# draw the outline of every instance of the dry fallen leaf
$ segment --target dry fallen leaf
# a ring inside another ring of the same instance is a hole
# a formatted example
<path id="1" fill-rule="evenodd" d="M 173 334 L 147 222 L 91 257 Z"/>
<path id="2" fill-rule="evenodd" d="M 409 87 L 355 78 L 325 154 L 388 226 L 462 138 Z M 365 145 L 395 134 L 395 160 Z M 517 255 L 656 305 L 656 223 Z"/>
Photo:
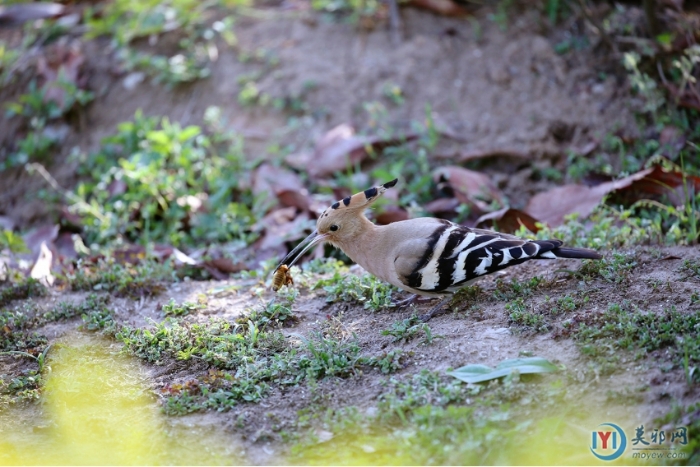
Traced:
<path id="1" fill-rule="evenodd" d="M 57 3 L 43 2 L 26 2 L 12 5 L 0 6 L 0 26 L 13 26 L 20 25 L 25 22 L 33 20 L 54 18 L 60 16 L 65 10 L 65 6 Z"/>
<path id="2" fill-rule="evenodd" d="M 503 204 L 503 200 L 500 192 L 495 186 L 487 175 L 482 173 L 456 166 L 446 166 L 436 169 L 433 173 L 433 178 L 438 183 L 442 182 L 447 184 L 454 192 L 454 196 L 462 203 L 475 207 L 481 213 L 490 211 L 491 200 Z"/>
<path id="3" fill-rule="evenodd" d="M 427 203 L 424 207 L 425 210 L 430 213 L 435 215 L 440 214 L 449 214 L 451 215 L 456 214 L 456 208 L 461 204 L 458 200 L 454 198 L 439 198 Z"/>
<path id="4" fill-rule="evenodd" d="M 392 138 L 373 136 L 358 136 L 352 127 L 344 123 L 334 128 L 324 135 L 317 143 L 313 152 L 289 155 L 286 160 L 291 166 L 308 172 L 311 177 L 323 177 L 354 166 L 362 161 L 373 151 L 379 151 L 385 147 L 398 144 L 415 139 L 418 134 L 410 133 Z"/>
<path id="5" fill-rule="evenodd" d="M 427 10 L 446 16 L 463 16 L 468 14 L 469 12 L 452 0 L 410 0 L 408 5 Z"/>
<path id="6" fill-rule="evenodd" d="M 528 214 L 520 210 L 509 208 L 505 208 L 500 210 L 482 215 L 476 222 L 476 227 L 483 228 L 497 228 L 498 232 L 512 233 L 518 230 L 522 225 L 535 234 L 539 229 L 536 224 L 539 221 Z"/>
<path id="7" fill-rule="evenodd" d="M 381 225 L 385 225 L 396 222 L 403 221 L 409 219 L 409 215 L 407 211 L 401 207 L 395 206 L 388 206 L 384 211 L 380 213 L 376 216 L 376 220 L 377 224 Z"/>
<path id="8" fill-rule="evenodd" d="M 459 151 L 455 154 L 446 154 L 436 155 L 440 158 L 447 158 L 460 163 L 482 159 L 499 157 L 517 159 L 522 159 L 526 160 L 532 157 L 526 152 L 513 148 L 494 148 L 492 149 L 478 149 Z"/>
<path id="9" fill-rule="evenodd" d="M 263 164 L 256 169 L 253 174 L 253 180 L 252 191 L 255 196 L 262 196 L 271 194 L 277 197 L 278 201 L 285 207 L 294 207 L 302 211 L 308 211 L 310 207 L 309 194 L 300 177 L 295 172 L 268 164 Z"/>
<path id="10" fill-rule="evenodd" d="M 566 215 L 577 212 L 581 218 L 587 217 L 607 194 L 612 194 L 617 203 L 630 204 L 642 199 L 654 199 L 664 195 L 670 195 L 673 202 L 678 202 L 678 189 L 683 185 L 683 176 L 680 172 L 666 171 L 660 165 L 640 171 L 625 178 L 590 187 L 576 184 L 564 185 L 536 195 L 530 200 L 525 211 L 532 216 L 551 227 L 555 227 L 562 224 Z M 696 193 L 700 191 L 700 177 L 687 176 L 685 181 L 694 187 Z"/>
<path id="11" fill-rule="evenodd" d="M 31 252 L 32 259 L 37 258 L 41 251 L 41 244 L 52 245 L 58 235 L 59 230 L 59 226 L 54 224 L 49 225 L 45 225 L 34 229 L 22 237 L 26 246 Z"/>

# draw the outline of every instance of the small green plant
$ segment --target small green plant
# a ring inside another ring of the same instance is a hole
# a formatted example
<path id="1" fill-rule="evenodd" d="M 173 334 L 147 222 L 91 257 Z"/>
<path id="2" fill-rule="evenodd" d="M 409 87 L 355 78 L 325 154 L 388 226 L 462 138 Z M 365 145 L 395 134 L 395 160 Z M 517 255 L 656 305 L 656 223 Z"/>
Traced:
<path id="1" fill-rule="evenodd" d="M 320 333 L 312 333 L 310 337 L 302 339 L 304 343 L 304 351 L 297 364 L 300 369 L 306 372 L 307 376 L 313 379 L 318 379 L 329 376 L 348 376 L 355 373 L 366 360 L 360 353 L 360 348 L 355 335 L 351 340 L 340 340 L 325 336 Z"/>
<path id="2" fill-rule="evenodd" d="M 253 322 L 263 330 L 268 326 L 272 326 L 286 324 L 293 322 L 296 318 L 292 311 L 292 306 L 298 294 L 297 289 L 292 289 L 286 288 L 286 294 L 278 293 L 276 298 L 274 298 L 268 302 L 261 308 L 254 309 L 243 321 L 249 321 Z M 284 292 L 283 288 L 280 292 Z"/>
<path id="3" fill-rule="evenodd" d="M 0 251 L 7 249 L 11 253 L 25 253 L 29 252 L 23 239 L 20 235 L 16 234 L 10 230 L 0 230 Z"/>
<path id="4" fill-rule="evenodd" d="M 582 345 L 583 352 L 592 356 L 608 358 L 618 350 L 640 350 L 639 358 L 660 349 L 669 349 L 663 354 L 679 362 L 686 358 L 686 352 L 689 364 L 700 362 L 700 340 L 697 336 L 700 329 L 700 311 L 685 313 L 678 312 L 674 306 L 661 312 L 644 312 L 629 302 L 611 304 L 604 313 L 591 317 L 574 329 L 576 338 Z"/>
<path id="5" fill-rule="evenodd" d="M 545 319 L 542 315 L 532 311 L 528 311 L 528 308 L 525 303 L 523 298 L 518 298 L 504 306 L 509 315 L 510 320 L 515 324 L 521 326 L 535 329 L 542 332 L 546 331 L 547 327 Z"/>
<path id="6" fill-rule="evenodd" d="M 170 315 L 175 316 L 183 316 L 197 311 L 198 310 L 206 309 L 206 305 L 199 303 L 190 302 L 186 301 L 179 305 L 175 301 L 174 299 L 170 299 L 168 303 L 162 306 L 162 310 L 166 316 Z"/>
<path id="7" fill-rule="evenodd" d="M 431 329 L 428 324 L 421 321 L 418 316 L 415 315 L 403 320 L 397 321 L 393 323 L 391 329 L 382 331 L 381 334 L 387 336 L 392 336 L 393 338 L 392 342 L 402 341 L 407 342 L 416 337 L 420 332 L 424 332 L 424 342 L 427 344 L 432 344 L 434 338 Z"/>
<path id="8" fill-rule="evenodd" d="M 633 268 L 637 266 L 636 257 L 635 253 L 622 253 L 614 252 L 611 257 L 606 257 L 601 260 L 594 261 L 590 260 L 585 261 L 581 268 L 577 271 L 577 275 L 584 280 L 591 280 L 597 277 L 600 277 L 609 282 L 620 283 L 625 281 Z"/>
<path id="9" fill-rule="evenodd" d="M 86 37 L 109 36 L 113 45 L 127 70 L 141 70 L 154 77 L 155 82 L 173 85 L 191 81 L 209 76 L 209 65 L 218 54 L 217 39 L 221 37 L 228 46 L 233 46 L 238 42 L 232 29 L 234 17 L 228 16 L 213 22 L 209 20 L 213 9 L 232 6 L 231 1 L 222 6 L 217 2 L 200 2 L 192 0 L 174 0 L 166 2 L 159 0 L 147 0 L 143 2 L 137 2 L 133 0 L 117 0 L 100 6 L 101 10 L 99 14 L 94 14 L 89 8 L 85 21 L 87 28 Z M 131 43 L 136 39 L 144 37 L 157 38 L 159 35 L 178 30 L 180 37 L 175 52 L 171 55 L 158 55 L 132 50 Z M 234 3 L 245 4 L 246 0 Z"/>
<path id="10" fill-rule="evenodd" d="M 369 274 L 366 274 L 362 276 L 346 275 L 336 272 L 331 278 L 319 280 L 313 287 L 313 289 L 323 288 L 326 292 L 326 301 L 330 302 L 345 301 L 356 301 L 362 303 L 365 309 L 376 311 L 393 306 L 391 298 L 392 293 L 395 289 L 394 287 Z"/>
<path id="11" fill-rule="evenodd" d="M 700 278 L 700 260 L 696 259 L 685 259 L 681 268 L 681 272 L 685 273 L 689 277 Z"/>
<path id="12" fill-rule="evenodd" d="M 54 85 L 60 88 L 64 96 L 61 102 L 51 99 L 47 99 L 45 89 L 38 89 L 34 81 L 30 82 L 28 92 L 20 96 L 17 101 L 7 104 L 7 110 L 6 114 L 8 118 L 18 116 L 26 121 L 27 130 L 25 138 L 19 138 L 14 149 L 0 166 L 0 169 L 20 166 L 32 161 L 42 161 L 48 158 L 51 150 L 59 142 L 59 137 L 53 133 L 44 131 L 50 121 L 59 119 L 77 105 L 83 106 L 90 102 L 95 96 L 91 93 L 81 89 L 61 75 Z"/>
<path id="13" fill-rule="evenodd" d="M 523 282 L 516 279 L 510 282 L 506 282 L 500 279 L 497 280 L 496 285 L 496 291 L 494 291 L 494 296 L 500 300 L 512 300 L 519 297 L 528 297 L 532 295 L 536 289 L 544 283 L 544 279 L 538 276 L 534 276 L 528 280 Z"/>
<path id="14" fill-rule="evenodd" d="M 84 263 L 79 261 L 75 271 L 68 274 L 65 278 L 73 290 L 102 291 L 109 291 L 121 296 L 138 297 L 158 294 L 164 290 L 164 283 L 177 281 L 170 259 L 162 263 L 149 259 L 143 259 L 134 265 L 118 263 L 114 258 L 99 259 L 96 264 Z"/>
<path id="15" fill-rule="evenodd" d="M 383 374 L 389 374 L 402 369 L 405 368 L 408 356 L 402 349 L 393 349 L 392 351 L 386 352 L 380 356 L 372 357 L 366 360 L 368 365 L 377 367 Z"/>
<path id="16" fill-rule="evenodd" d="M 22 282 L 0 289 L 0 309 L 17 300 L 25 300 L 29 298 L 33 298 L 40 297 L 46 294 L 46 288 L 38 281 L 36 279 L 28 278 Z"/>
<path id="17" fill-rule="evenodd" d="M 200 127 L 192 126 L 184 128 L 165 119 L 160 120 L 137 113 L 133 121 L 120 124 L 118 134 L 104 140 L 100 152 L 91 156 L 83 166 L 85 174 L 93 179 L 80 185 L 76 193 L 92 210 L 77 204 L 71 207 L 85 217 L 86 244 L 102 244 L 127 240 L 141 243 L 162 242 L 177 246 L 204 241 L 252 241 L 258 236 L 250 230 L 254 219 L 264 214 L 256 211 L 256 202 L 248 188 L 242 189 L 245 171 L 240 137 L 216 132 L 209 136 Z"/>
<path id="18" fill-rule="evenodd" d="M 38 365 L 38 374 L 42 373 L 46 367 L 46 357 L 51 347 L 51 343 L 45 347 L 45 349 L 37 356 L 33 355 L 27 352 L 21 351 L 10 351 L 0 352 L 0 356 L 3 355 L 14 355 L 26 357 L 30 358 L 36 361 Z"/>

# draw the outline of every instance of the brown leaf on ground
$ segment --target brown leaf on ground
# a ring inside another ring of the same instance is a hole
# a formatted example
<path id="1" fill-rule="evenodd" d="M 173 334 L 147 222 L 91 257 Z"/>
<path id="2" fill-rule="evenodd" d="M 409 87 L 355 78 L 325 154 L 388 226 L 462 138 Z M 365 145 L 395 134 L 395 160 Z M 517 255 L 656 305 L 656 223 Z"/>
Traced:
<path id="1" fill-rule="evenodd" d="M 487 175 L 482 173 L 456 166 L 447 166 L 436 169 L 433 173 L 433 178 L 438 183 L 445 183 L 453 190 L 455 198 L 462 203 L 474 206 L 482 213 L 490 211 L 490 203 L 494 200 L 502 204 L 503 200 L 500 192 L 495 186 Z"/>
<path id="2" fill-rule="evenodd" d="M 427 10 L 446 16 L 464 16 L 470 13 L 452 0 L 411 0 L 406 4 L 419 8 Z"/>
<path id="3" fill-rule="evenodd" d="M 388 206 L 385 210 L 376 216 L 376 220 L 377 224 L 381 225 L 385 225 L 396 222 L 403 221 L 409 219 L 409 215 L 407 211 L 401 207 L 395 206 Z"/>
<path id="4" fill-rule="evenodd" d="M 66 260 L 71 261 L 78 258 L 78 254 L 75 248 L 75 236 L 78 234 L 67 232 L 61 232 L 54 242 L 54 247 L 59 261 Z"/>
<path id="5" fill-rule="evenodd" d="M 0 6 L 0 26 L 14 26 L 23 24 L 24 22 L 37 20 L 55 18 L 63 14 L 65 10 L 65 6 L 58 3 L 42 2 L 26 2 L 4 6 Z"/>
<path id="6" fill-rule="evenodd" d="M 291 166 L 301 170 L 306 170 L 311 177 L 317 178 L 326 176 L 345 169 L 363 161 L 372 151 L 379 151 L 385 147 L 399 144 L 416 138 L 418 134 L 410 133 L 394 138 L 387 138 L 375 136 L 357 136 L 353 128 L 346 124 L 342 124 L 327 132 L 317 143 L 314 151 L 307 153 L 302 153 L 288 156 L 286 160 Z"/>
<path id="7" fill-rule="evenodd" d="M 309 210 L 310 205 L 309 194 L 300 177 L 295 173 L 289 170 L 274 166 L 270 164 L 263 164 L 256 169 L 253 174 L 253 181 L 252 190 L 254 195 L 257 196 L 266 194 L 276 196 L 280 203 L 286 207 L 294 207 L 303 211 Z"/>
<path id="8" fill-rule="evenodd" d="M 499 157 L 503 157 L 517 159 L 530 159 L 530 154 L 514 148 L 495 148 L 493 149 L 476 149 L 456 152 L 456 154 L 446 155 L 439 155 L 436 157 L 448 158 L 456 162 L 465 162 L 489 158 Z"/>
<path id="9" fill-rule="evenodd" d="M 427 203 L 423 208 L 428 212 L 432 214 L 452 214 L 456 213 L 456 209 L 460 204 L 458 200 L 454 198 L 439 198 Z"/>
<path id="10" fill-rule="evenodd" d="M 535 223 L 540 222 L 528 214 L 520 210 L 508 208 L 503 209 L 482 215 L 476 222 L 476 227 L 483 228 L 497 228 L 498 232 L 512 233 L 518 230 L 522 225 L 535 234 L 540 230 Z"/>
<path id="11" fill-rule="evenodd" d="M 234 273 L 249 269 L 249 268 L 245 263 L 239 262 L 235 262 L 228 258 L 220 258 L 203 261 L 195 265 L 204 269 L 213 277 L 218 280 L 224 280 L 228 278 L 231 273 Z"/>
<path id="12" fill-rule="evenodd" d="M 277 193 L 277 197 L 281 205 L 285 207 L 294 207 L 302 211 L 309 211 L 311 204 L 308 197 L 308 191 L 304 189 L 300 191 L 296 190 L 282 190 Z"/>
<path id="13" fill-rule="evenodd" d="M 535 218 L 547 223 L 551 228 L 562 224 L 566 215 L 577 212 L 581 218 L 587 217 L 606 195 L 612 194 L 616 203 L 627 205 L 643 199 L 657 199 L 667 194 L 674 204 L 682 200 L 678 191 L 683 186 L 683 176 L 680 172 L 666 171 L 660 165 L 641 171 L 624 178 L 591 187 L 575 184 L 558 187 L 536 195 L 531 199 L 525 211 Z M 686 176 L 686 183 L 694 187 L 696 193 L 700 191 L 700 177 Z"/>
<path id="14" fill-rule="evenodd" d="M 284 208 L 273 212 L 271 217 L 270 213 L 261 221 L 265 227 L 265 234 L 256 244 L 256 248 L 262 250 L 275 248 L 280 246 L 287 242 L 292 242 L 304 238 L 308 235 L 309 220 L 310 220 L 308 213 L 302 213 L 297 216 L 295 212 L 293 218 L 288 217 L 289 212 L 283 211 L 295 208 Z"/>
<path id="15" fill-rule="evenodd" d="M 45 225 L 32 230 L 22 237 L 27 247 L 31 252 L 32 260 L 38 257 L 42 248 L 42 244 L 52 245 L 58 236 L 59 226 L 54 224 L 49 225 Z"/>

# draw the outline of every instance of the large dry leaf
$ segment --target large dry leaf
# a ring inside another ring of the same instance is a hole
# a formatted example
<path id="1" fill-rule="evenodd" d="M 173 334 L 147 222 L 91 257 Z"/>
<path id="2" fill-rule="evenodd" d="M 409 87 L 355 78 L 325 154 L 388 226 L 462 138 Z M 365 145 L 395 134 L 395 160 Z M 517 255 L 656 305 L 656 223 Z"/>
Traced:
<path id="1" fill-rule="evenodd" d="M 454 192 L 454 195 L 460 202 L 477 208 L 478 212 L 489 212 L 491 201 L 496 201 L 503 204 L 503 200 L 500 191 L 497 189 L 488 176 L 482 173 L 456 166 L 445 166 L 437 169 L 433 172 L 433 176 L 436 182 L 443 182 L 450 186 Z"/>
<path id="2" fill-rule="evenodd" d="M 309 194 L 300 177 L 294 172 L 268 164 L 263 164 L 256 169 L 253 174 L 253 181 L 252 190 L 254 195 L 258 196 L 260 195 L 271 194 L 277 197 L 278 201 L 285 207 L 294 207 L 304 211 L 308 211 L 310 207 Z"/>
<path id="3" fill-rule="evenodd" d="M 440 214 L 456 214 L 456 210 L 460 203 L 457 199 L 453 198 L 439 198 L 427 203 L 424 207 L 425 210 L 430 213 L 435 215 Z"/>
<path id="4" fill-rule="evenodd" d="M 0 26 L 12 26 L 19 25 L 25 22 L 33 20 L 54 18 L 59 16 L 64 13 L 65 7 L 59 3 L 41 2 L 26 2 L 4 6 L 0 6 Z"/>
<path id="5" fill-rule="evenodd" d="M 59 230 L 59 226 L 54 224 L 49 225 L 45 225 L 32 230 L 22 237 L 26 245 L 31 252 L 32 259 L 34 262 L 42 250 L 42 244 L 52 245 L 58 235 Z"/>
<path id="6" fill-rule="evenodd" d="M 497 228 L 499 232 L 512 233 L 518 230 L 522 225 L 535 234 L 539 229 L 536 224 L 539 221 L 528 214 L 520 210 L 509 208 L 505 208 L 500 210 L 482 215 L 476 222 L 476 227 Z"/>
<path id="7" fill-rule="evenodd" d="M 563 224 L 565 215 L 576 213 L 583 218 L 587 217 L 607 194 L 613 194 L 617 202 L 629 204 L 642 199 L 658 198 L 666 195 L 671 197 L 673 202 L 678 202 L 678 192 L 683 186 L 683 175 L 679 172 L 667 171 L 658 166 L 640 171 L 625 178 L 590 187 L 574 184 L 558 187 L 536 195 L 530 201 L 525 211 L 535 218 L 553 227 Z M 686 176 L 686 183 L 695 189 L 695 193 L 700 192 L 700 177 Z"/>
<path id="8" fill-rule="evenodd" d="M 373 136 L 358 136 L 350 125 L 343 124 L 334 128 L 324 135 L 317 143 L 314 152 L 291 155 L 286 159 L 289 164 L 298 169 L 307 171 L 310 176 L 318 178 L 330 175 L 337 171 L 342 171 L 361 162 L 373 151 L 378 151 L 386 147 L 415 139 L 418 134 L 410 133 L 398 137 L 388 138 Z"/>
<path id="9" fill-rule="evenodd" d="M 376 216 L 376 220 L 377 224 L 381 225 L 385 225 L 396 222 L 407 220 L 409 219 L 408 211 L 400 207 L 396 206 L 388 206 L 385 210 Z"/>
<path id="10" fill-rule="evenodd" d="M 59 262 L 63 260 L 69 260 L 71 261 L 78 258 L 78 254 L 75 245 L 78 234 L 67 232 L 61 232 L 54 242 L 54 248 L 57 254 Z"/>
<path id="11" fill-rule="evenodd" d="M 491 149 L 475 149 L 462 151 L 452 154 L 441 154 L 436 156 L 440 158 L 447 158 L 460 163 L 477 160 L 491 158 L 500 157 L 526 160 L 531 158 L 530 154 L 514 148 L 495 148 Z"/>
<path id="12" fill-rule="evenodd" d="M 463 16 L 469 14 L 469 12 L 452 0 L 409 0 L 408 5 L 427 10 L 446 16 Z"/>

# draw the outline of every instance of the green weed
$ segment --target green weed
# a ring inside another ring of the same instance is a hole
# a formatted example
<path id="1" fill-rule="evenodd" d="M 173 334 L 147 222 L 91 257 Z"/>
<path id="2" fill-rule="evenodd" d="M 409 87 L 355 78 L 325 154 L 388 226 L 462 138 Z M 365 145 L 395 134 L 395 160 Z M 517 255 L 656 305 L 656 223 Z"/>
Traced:
<path id="1" fill-rule="evenodd" d="M 305 352 L 301 355 L 297 365 L 302 370 L 312 379 L 318 379 L 329 376 L 348 376 L 355 373 L 366 360 L 360 354 L 360 348 L 355 337 L 345 341 L 327 337 L 320 333 L 312 333 L 309 338 L 302 338 Z"/>
<path id="2" fill-rule="evenodd" d="M 206 309 L 206 305 L 199 303 L 190 302 L 186 301 L 179 305 L 175 301 L 173 298 L 168 303 L 162 306 L 162 310 L 166 316 L 170 315 L 175 316 L 184 316 L 202 309 Z"/>
<path id="3" fill-rule="evenodd" d="M 518 298 L 513 301 L 505 305 L 506 312 L 508 312 L 511 322 L 517 325 L 534 329 L 543 332 L 547 332 L 547 327 L 545 319 L 542 315 L 534 312 L 528 311 L 528 308 L 525 304 L 523 298 Z"/>
<path id="4" fill-rule="evenodd" d="M 584 352 L 595 357 L 612 355 L 618 350 L 639 351 L 638 358 L 661 349 L 668 349 L 663 356 L 678 364 L 685 359 L 690 364 L 700 362 L 700 311 L 685 313 L 679 312 L 673 307 L 662 312 L 644 312 L 627 301 L 620 304 L 611 304 L 605 312 L 591 317 L 574 329 L 576 339 L 580 341 L 584 347 Z"/>
<path id="5" fill-rule="evenodd" d="M 506 301 L 515 299 L 519 297 L 527 297 L 532 296 L 535 290 L 545 283 L 544 279 L 538 276 L 534 276 L 528 280 L 522 282 L 516 279 L 509 282 L 506 282 L 501 279 L 497 279 L 496 284 L 496 290 L 494 291 L 494 295 L 497 299 Z"/>
<path id="6" fill-rule="evenodd" d="M 104 140 L 101 151 L 91 156 L 82 167 L 93 180 L 79 185 L 76 194 L 93 209 L 84 209 L 76 204 L 73 208 L 85 216 L 86 244 L 118 242 L 125 240 L 142 243 L 161 242 L 175 245 L 234 240 L 251 241 L 257 237 L 250 229 L 256 216 L 263 214 L 255 210 L 255 202 L 248 188 L 241 189 L 244 170 L 240 137 L 221 133 L 207 135 L 197 126 L 182 127 L 165 119 L 160 120 L 137 113 L 133 121 L 120 124 L 116 135 Z"/>
<path id="7" fill-rule="evenodd" d="M 66 279 L 72 290 L 77 291 L 85 290 L 90 291 L 107 291 L 119 296 L 140 297 L 160 294 L 165 288 L 164 283 L 173 282 L 177 279 L 171 262 L 167 261 L 160 263 L 154 260 L 144 259 L 133 265 L 117 263 L 113 258 L 101 259 L 95 264 L 84 262 L 79 262 L 74 272 L 67 274 Z"/>
<path id="8" fill-rule="evenodd" d="M 34 80 L 29 85 L 29 91 L 19 97 L 17 101 L 7 104 L 7 118 L 17 116 L 26 121 L 27 131 L 25 137 L 17 140 L 14 149 L 0 165 L 0 170 L 23 165 L 31 161 L 43 161 L 48 159 L 61 138 L 53 133 L 44 131 L 50 121 L 59 119 L 76 106 L 84 106 L 94 98 L 93 94 L 79 88 L 73 83 L 60 76 L 56 84 L 63 92 L 64 99 L 60 103 L 52 99 L 46 98 L 44 89 L 37 89 Z"/>
<path id="9" fill-rule="evenodd" d="M 322 287 L 326 292 L 326 301 L 332 303 L 340 301 L 354 301 L 362 303 L 364 308 L 373 311 L 377 311 L 393 306 L 391 298 L 392 292 L 396 290 L 394 287 L 369 274 L 358 276 L 350 274 L 341 274 L 337 271 L 331 278 L 319 280 L 311 289 L 317 289 Z"/>
<path id="10" fill-rule="evenodd" d="M 23 282 L 0 289 L 0 308 L 7 306 L 13 301 L 22 300 L 44 296 L 46 293 L 46 288 L 38 281 L 29 277 Z"/>
<path id="11" fill-rule="evenodd" d="M 612 255 L 596 261 L 586 260 L 577 272 L 577 276 L 585 280 L 591 280 L 600 277 L 608 282 L 617 283 L 621 283 L 625 281 L 631 272 L 637 265 L 635 253 L 620 253 L 614 252 Z"/>
<path id="12" fill-rule="evenodd" d="M 407 342 L 414 338 L 422 332 L 424 335 L 424 342 L 427 344 L 432 344 L 434 338 L 431 329 L 428 324 L 421 321 L 418 316 L 415 315 L 403 320 L 397 321 L 393 323 L 391 329 L 381 331 L 381 334 L 387 336 L 392 336 L 392 342 L 402 341 Z"/>
<path id="13" fill-rule="evenodd" d="M 386 352 L 379 356 L 371 357 L 365 361 L 369 366 L 373 366 L 379 369 L 384 374 L 389 374 L 402 369 L 406 367 L 407 363 L 408 355 L 400 349 L 393 349 L 392 351 Z"/>

